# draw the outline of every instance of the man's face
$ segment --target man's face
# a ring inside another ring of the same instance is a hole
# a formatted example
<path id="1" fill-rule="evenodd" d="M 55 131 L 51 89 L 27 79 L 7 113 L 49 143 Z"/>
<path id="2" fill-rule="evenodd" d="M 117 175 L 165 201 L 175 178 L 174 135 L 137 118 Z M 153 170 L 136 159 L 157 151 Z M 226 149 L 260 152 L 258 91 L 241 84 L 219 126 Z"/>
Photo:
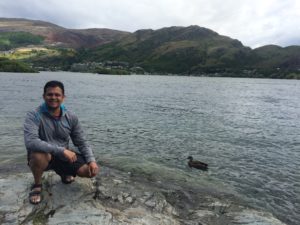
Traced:
<path id="1" fill-rule="evenodd" d="M 57 87 L 50 87 L 46 89 L 46 93 L 44 93 L 43 97 L 45 101 L 46 104 L 50 110 L 54 110 L 60 107 L 60 106 L 64 100 L 65 96 L 64 96 L 61 88 Z"/>

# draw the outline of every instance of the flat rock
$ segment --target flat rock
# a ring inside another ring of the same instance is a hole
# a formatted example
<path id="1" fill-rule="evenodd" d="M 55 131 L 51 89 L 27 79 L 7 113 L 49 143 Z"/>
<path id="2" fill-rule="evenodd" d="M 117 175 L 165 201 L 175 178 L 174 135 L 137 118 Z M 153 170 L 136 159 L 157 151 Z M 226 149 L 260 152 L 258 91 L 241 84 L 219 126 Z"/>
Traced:
<path id="1" fill-rule="evenodd" d="M 129 224 L 140 225 L 197 225 L 201 224 L 205 225 L 232 224 L 265 225 L 285 225 L 269 213 L 259 211 L 236 203 L 231 197 L 225 198 L 203 193 L 198 193 L 194 190 L 180 189 L 180 186 L 172 185 L 172 189 L 168 186 L 164 186 L 163 182 L 150 181 L 139 178 L 137 179 L 129 173 L 106 167 L 103 172 L 95 179 L 76 178 L 75 182 L 68 185 L 61 183 L 59 176 L 52 172 L 45 173 L 43 179 L 43 199 L 41 203 L 37 205 L 31 205 L 28 200 L 28 194 L 33 179 L 31 173 L 0 174 L 0 224 L 47 224 L 51 225 L 58 224 L 63 225 L 80 224 L 125 225 Z"/>

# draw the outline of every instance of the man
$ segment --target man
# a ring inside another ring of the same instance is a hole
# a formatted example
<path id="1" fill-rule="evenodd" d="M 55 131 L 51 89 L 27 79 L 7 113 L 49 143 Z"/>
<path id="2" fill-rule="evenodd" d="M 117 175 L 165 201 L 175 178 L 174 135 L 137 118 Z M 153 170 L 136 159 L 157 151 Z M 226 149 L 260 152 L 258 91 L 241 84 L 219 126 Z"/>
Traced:
<path id="1" fill-rule="evenodd" d="M 74 181 L 76 175 L 89 178 L 96 176 L 99 170 L 92 150 L 86 142 L 81 126 L 76 115 L 70 111 L 62 104 L 65 98 L 64 91 L 64 84 L 58 81 L 48 81 L 44 87 L 44 91 L 43 95 L 44 103 L 36 109 L 27 114 L 24 125 L 24 139 L 28 154 L 28 164 L 34 177 L 34 183 L 29 194 L 29 201 L 33 204 L 41 203 L 42 179 L 43 172 L 49 170 L 54 170 L 61 178 L 62 182 L 68 184 Z M 80 154 L 76 153 L 69 148 L 69 141 L 70 137 L 75 146 L 78 147 Z"/>

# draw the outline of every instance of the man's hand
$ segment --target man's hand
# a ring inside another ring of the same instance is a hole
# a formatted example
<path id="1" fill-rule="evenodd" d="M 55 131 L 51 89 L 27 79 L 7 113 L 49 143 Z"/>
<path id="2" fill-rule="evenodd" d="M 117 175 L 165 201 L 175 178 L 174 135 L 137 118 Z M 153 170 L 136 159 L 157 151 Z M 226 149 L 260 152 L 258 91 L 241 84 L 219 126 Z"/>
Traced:
<path id="1" fill-rule="evenodd" d="M 97 163 L 92 161 L 93 162 L 91 162 L 88 164 L 89 168 L 89 173 L 90 177 L 92 177 L 96 176 L 99 171 L 99 169 Z"/>
<path id="2" fill-rule="evenodd" d="M 63 153 L 65 157 L 70 163 L 74 163 L 77 159 L 76 153 L 73 152 L 73 151 L 66 149 L 64 149 Z"/>

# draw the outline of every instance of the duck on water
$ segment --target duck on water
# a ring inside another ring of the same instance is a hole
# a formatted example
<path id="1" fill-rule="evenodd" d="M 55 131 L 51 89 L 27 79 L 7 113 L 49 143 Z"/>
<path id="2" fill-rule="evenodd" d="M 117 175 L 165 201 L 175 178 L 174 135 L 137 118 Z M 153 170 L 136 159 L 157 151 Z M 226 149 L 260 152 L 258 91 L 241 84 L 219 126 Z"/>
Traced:
<path id="1" fill-rule="evenodd" d="M 190 156 L 186 159 L 189 159 L 188 164 L 189 167 L 203 170 L 207 170 L 208 168 L 208 164 L 205 163 L 197 160 L 193 160 L 193 158 L 194 157 Z"/>

